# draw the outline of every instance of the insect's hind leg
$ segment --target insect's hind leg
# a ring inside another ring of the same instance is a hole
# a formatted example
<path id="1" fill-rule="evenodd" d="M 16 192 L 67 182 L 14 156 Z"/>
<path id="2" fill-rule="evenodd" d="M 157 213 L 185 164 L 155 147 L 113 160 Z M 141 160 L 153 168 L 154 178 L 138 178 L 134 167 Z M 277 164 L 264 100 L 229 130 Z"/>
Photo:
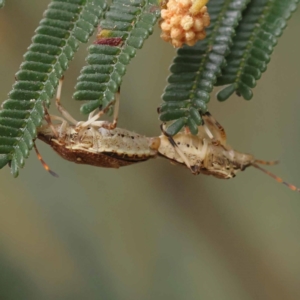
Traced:
<path id="1" fill-rule="evenodd" d="M 61 97 L 61 94 L 64 77 L 63 77 L 59 80 L 59 84 L 57 89 L 56 100 L 56 106 L 58 110 L 63 116 L 64 118 L 74 125 L 75 125 L 79 122 L 73 118 L 66 109 L 62 106 L 60 101 Z"/>

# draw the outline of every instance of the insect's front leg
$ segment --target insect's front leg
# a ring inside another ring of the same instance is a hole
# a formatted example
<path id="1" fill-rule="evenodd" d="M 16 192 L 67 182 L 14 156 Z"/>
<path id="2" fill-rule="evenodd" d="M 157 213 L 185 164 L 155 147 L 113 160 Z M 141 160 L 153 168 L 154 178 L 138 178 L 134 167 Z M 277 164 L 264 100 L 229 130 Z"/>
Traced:
<path id="1" fill-rule="evenodd" d="M 66 109 L 62 106 L 60 101 L 61 97 L 61 94 L 64 77 L 62 77 L 59 81 L 59 85 L 57 89 L 56 100 L 56 106 L 58 110 L 63 116 L 64 118 L 72 124 L 75 125 L 79 122 L 73 118 Z"/>
<path id="2" fill-rule="evenodd" d="M 107 123 L 103 125 L 104 128 L 109 129 L 111 130 L 116 128 L 118 120 L 119 111 L 120 101 L 120 89 L 119 89 L 115 96 L 115 102 L 114 109 L 113 122 L 111 123 Z"/>
<path id="3" fill-rule="evenodd" d="M 68 130 L 66 130 L 69 125 L 66 120 L 62 119 L 63 120 L 59 130 L 59 138 L 64 139 L 65 139 L 66 135 L 66 131 Z"/>
<path id="4" fill-rule="evenodd" d="M 226 133 L 222 125 L 208 112 L 206 112 L 203 116 L 204 124 L 204 128 L 207 134 L 212 141 L 215 145 L 222 145 L 228 149 L 228 145 L 227 147 L 226 142 L 227 136 L 226 138 Z"/>
<path id="5" fill-rule="evenodd" d="M 92 126 L 98 126 L 94 124 L 100 124 L 98 123 L 97 123 L 101 116 L 107 112 L 110 107 L 114 104 L 114 118 L 112 123 L 106 122 L 101 123 L 101 127 L 108 129 L 112 129 L 116 128 L 117 124 L 119 110 L 120 94 L 119 90 L 116 94 L 115 101 L 113 101 L 107 105 L 104 109 L 95 114 L 95 110 L 90 114 L 88 119 L 87 121 L 78 123 L 77 126 L 79 128 L 85 128 L 91 125 Z"/>
<path id="6" fill-rule="evenodd" d="M 113 121 L 112 123 L 108 122 L 102 122 L 104 123 L 100 126 L 102 127 L 111 130 L 116 128 L 118 120 L 119 109 L 120 101 L 120 90 L 116 93 L 115 97 L 114 112 L 113 117 Z"/>
<path id="7" fill-rule="evenodd" d="M 182 160 L 186 166 L 186 167 L 190 169 L 190 171 L 194 174 L 198 174 L 196 169 L 195 171 L 194 168 L 192 168 L 190 163 L 187 157 L 182 151 L 176 143 L 171 135 L 169 135 L 164 129 L 162 124 L 161 126 L 161 130 L 163 133 L 168 139 L 170 143 L 173 147 L 175 151 L 179 156 Z"/>
<path id="8" fill-rule="evenodd" d="M 202 147 L 197 156 L 198 156 L 198 157 L 201 162 L 204 161 L 207 156 L 208 150 L 208 143 L 207 139 L 204 138 L 202 141 L 203 142 Z"/>
<path id="9" fill-rule="evenodd" d="M 49 127 L 52 131 L 55 137 L 58 138 L 59 136 L 59 134 L 55 128 L 52 122 L 52 120 L 54 116 L 50 116 L 50 115 L 46 106 L 44 104 L 44 118 L 46 121 Z"/>
<path id="10" fill-rule="evenodd" d="M 49 126 L 53 132 L 54 135 L 56 139 L 64 139 L 66 135 L 66 128 L 69 126 L 67 121 L 64 119 L 60 117 L 53 115 L 46 115 L 45 113 L 45 118 Z M 55 128 L 52 123 L 52 120 L 56 120 L 61 122 L 58 132 Z"/>

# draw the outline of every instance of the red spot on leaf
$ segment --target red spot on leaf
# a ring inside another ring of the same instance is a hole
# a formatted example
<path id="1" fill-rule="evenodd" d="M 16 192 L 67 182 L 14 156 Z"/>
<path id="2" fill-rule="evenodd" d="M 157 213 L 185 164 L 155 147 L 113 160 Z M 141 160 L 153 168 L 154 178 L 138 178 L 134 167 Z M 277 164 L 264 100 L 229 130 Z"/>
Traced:
<path id="1" fill-rule="evenodd" d="M 101 45 L 118 46 L 122 44 L 123 42 L 122 38 L 120 37 L 114 37 L 110 38 L 98 38 L 94 43 L 94 44 Z"/>

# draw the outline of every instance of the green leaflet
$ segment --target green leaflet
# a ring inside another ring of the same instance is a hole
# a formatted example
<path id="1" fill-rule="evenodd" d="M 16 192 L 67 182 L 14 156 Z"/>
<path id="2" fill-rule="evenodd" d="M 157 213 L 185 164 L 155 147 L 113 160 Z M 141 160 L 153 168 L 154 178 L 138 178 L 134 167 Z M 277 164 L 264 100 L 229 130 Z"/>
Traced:
<path id="1" fill-rule="evenodd" d="M 298 0 L 252 0 L 243 15 L 243 17 L 236 31 L 237 33 L 233 41 L 233 44 L 230 50 L 230 54 L 226 58 L 227 64 L 222 70 L 222 76 L 219 77 L 216 85 L 229 85 L 219 92 L 217 97 L 219 101 L 223 101 L 229 98 L 235 92 L 247 100 L 251 99 L 253 95 L 252 88 L 256 87 L 256 81 L 260 79 L 261 75 L 267 68 L 272 52 L 278 41 L 278 37 L 282 34 L 283 30 L 286 26 L 287 20 L 295 10 L 297 6 Z"/>
<path id="2" fill-rule="evenodd" d="M 160 120 L 165 122 L 176 120 L 174 124 L 169 126 L 166 130 L 169 134 L 173 135 L 182 129 L 183 126 L 188 126 L 193 135 L 198 133 L 197 127 L 202 123 L 201 114 L 207 112 L 207 104 L 210 99 L 210 94 L 222 67 L 225 62 L 225 56 L 228 52 L 231 45 L 235 29 L 249 0 L 210 0 L 207 5 L 211 20 L 211 24 L 207 30 L 207 36 L 205 40 L 198 42 L 194 47 L 185 46 L 177 51 L 177 55 L 170 68 L 171 74 L 168 79 L 168 84 L 162 97 L 164 102 L 161 107 L 160 112 Z M 178 120 L 179 114 L 178 109 L 183 113 Z"/>
<path id="3" fill-rule="evenodd" d="M 0 8 L 2 8 L 5 4 L 5 0 L 0 0 Z M 1 163 L 0 165 L 1 167 Z"/>
<path id="4" fill-rule="evenodd" d="M 75 100 L 84 100 L 89 102 L 82 105 L 81 112 L 87 114 L 94 110 L 100 106 L 105 107 L 113 100 L 125 73 L 127 66 L 136 53 L 136 49 L 140 49 L 145 41 L 151 33 L 159 15 L 159 9 L 149 1 L 145 0 L 114 0 L 108 11 L 106 13 L 104 19 L 100 22 L 101 36 L 88 48 L 89 53 L 86 60 L 88 65 L 83 68 L 77 82 L 76 91 L 73 96 Z"/>
<path id="5" fill-rule="evenodd" d="M 10 161 L 11 171 L 14 177 L 18 176 L 19 168 L 24 166 L 25 160 L 33 146 L 33 141 L 36 137 L 36 128 L 41 124 L 44 114 L 44 103 L 48 105 L 54 93 L 60 79 L 63 73 L 68 67 L 69 61 L 73 59 L 74 55 L 78 48 L 79 44 L 87 42 L 89 37 L 93 33 L 106 6 L 103 0 L 53 0 L 49 5 L 37 29 L 30 46 L 24 56 L 24 61 L 21 65 L 20 69 L 16 75 L 16 81 L 11 92 L 9 94 L 9 99 L 2 104 L 2 109 L 0 112 L 0 168 L 4 167 Z"/>

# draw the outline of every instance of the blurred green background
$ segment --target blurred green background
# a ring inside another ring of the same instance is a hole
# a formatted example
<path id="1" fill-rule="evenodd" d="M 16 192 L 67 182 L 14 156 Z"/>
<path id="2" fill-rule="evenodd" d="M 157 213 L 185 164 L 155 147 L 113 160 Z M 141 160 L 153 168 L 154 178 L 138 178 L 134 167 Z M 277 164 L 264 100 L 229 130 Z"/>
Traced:
<path id="1" fill-rule="evenodd" d="M 61 177 L 55 178 L 45 172 L 33 151 L 18 179 L 12 179 L 8 166 L 1 171 L 0 218 L 0 299 L 44 300 L 51 299 L 177 300 L 185 299 L 248 300 L 252 299 L 273 300 L 300 299 L 300 195 L 255 169 L 248 169 L 232 180 L 224 181 L 204 175 L 192 176 L 188 170 L 159 159 L 115 170 L 79 165 L 64 161 L 46 145 L 38 141 L 38 147 L 47 163 Z M 282 163 L 269 169 L 288 181 L 300 185 L 300 120 L 299 116 L 300 106 L 300 42 L 299 37 L 300 9 L 293 16 L 273 55 L 267 71 L 254 90 L 254 100 L 247 102 L 236 97 L 219 104 L 213 95 L 209 108 L 212 113 L 226 129 L 229 142 L 237 150 L 251 153 L 262 159 L 280 159 Z M 165 85 L 169 67 L 175 52 L 171 45 L 161 42 L 157 29 L 130 65 L 122 85 L 120 118 L 119 126 L 151 136 L 159 135 L 159 123 L 156 111 Z M 49 1 L 9 0 L 0 13 L 0 59 L 1 99 L 5 100 L 34 31 Z M 86 44 L 82 48 L 66 74 L 62 102 L 78 119 L 86 117 L 79 115 L 80 103 L 71 99 L 77 76 L 84 63 Z"/>

